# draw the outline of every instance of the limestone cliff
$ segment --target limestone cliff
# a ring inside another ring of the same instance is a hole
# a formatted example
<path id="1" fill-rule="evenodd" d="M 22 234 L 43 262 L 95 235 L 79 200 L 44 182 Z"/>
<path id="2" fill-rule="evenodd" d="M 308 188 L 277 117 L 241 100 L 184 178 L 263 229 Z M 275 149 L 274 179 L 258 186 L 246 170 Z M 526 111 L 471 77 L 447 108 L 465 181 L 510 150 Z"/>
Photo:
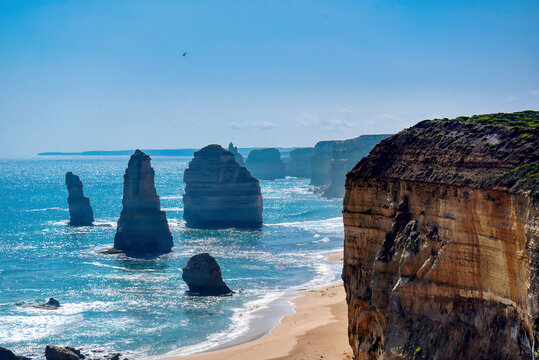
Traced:
<path id="1" fill-rule="evenodd" d="M 363 157 L 367 156 L 372 149 L 381 141 L 392 135 L 384 134 L 382 135 L 363 135 L 353 139 L 335 142 L 332 146 L 329 167 L 329 186 L 324 190 L 324 195 L 329 198 L 340 198 L 344 196 L 345 190 L 345 183 L 346 175 Z"/>
<path id="2" fill-rule="evenodd" d="M 304 178 L 311 178 L 311 165 L 312 157 L 314 153 L 314 147 L 305 147 L 303 148 L 296 148 L 291 151 L 289 157 L 289 161 L 285 165 L 285 175 L 290 176 Z"/>
<path id="3" fill-rule="evenodd" d="M 138 149 L 130 158 L 124 175 L 123 196 L 122 202 L 123 206 L 117 225 L 117 230 L 114 241 L 114 249 L 135 255 L 155 255 L 170 252 L 173 245 L 173 239 L 168 225 L 165 211 L 160 210 L 160 201 L 156 191 L 154 181 L 155 173 L 151 165 L 149 156 Z"/>
<path id="4" fill-rule="evenodd" d="M 383 141 L 347 175 L 343 214 L 345 229 L 343 278 L 349 307 L 349 339 L 356 359 L 532 359 L 532 352 L 537 352 L 539 325 L 539 112 L 528 111 L 511 114 L 494 114 L 448 119 L 424 121 Z"/>
<path id="5" fill-rule="evenodd" d="M 184 217 L 188 227 L 203 228 L 219 228 L 240 227 L 245 228 L 260 227 L 262 223 L 262 214 L 263 204 L 260 186 L 258 180 L 253 177 L 246 168 L 239 165 L 234 159 L 234 155 L 218 145 L 209 145 L 194 153 L 193 159 L 184 173 L 185 193 L 183 198 L 184 206 Z"/>
<path id="6" fill-rule="evenodd" d="M 93 211 L 88 197 L 84 196 L 83 191 L 83 185 L 79 177 L 71 172 L 67 172 L 65 176 L 65 182 L 68 192 L 68 200 L 70 219 L 69 224 L 76 226 L 91 226 L 94 220 Z"/>
<path id="7" fill-rule="evenodd" d="M 229 143 L 228 151 L 230 151 L 234 156 L 234 158 L 239 165 L 241 166 L 245 166 L 245 164 L 243 156 L 239 153 L 238 148 L 233 145 L 233 143 Z"/>
<path id="8" fill-rule="evenodd" d="M 285 165 L 281 159 L 281 155 L 278 149 L 274 148 L 262 149 L 252 150 L 249 154 L 246 161 L 246 166 L 254 177 L 258 179 L 271 180 L 285 177 Z"/>
<path id="9" fill-rule="evenodd" d="M 319 187 L 328 186 L 330 182 L 329 168 L 331 160 L 333 144 L 339 141 L 320 141 L 315 145 L 314 149 L 314 153 L 311 160 L 311 170 L 312 172 L 310 185 Z"/>

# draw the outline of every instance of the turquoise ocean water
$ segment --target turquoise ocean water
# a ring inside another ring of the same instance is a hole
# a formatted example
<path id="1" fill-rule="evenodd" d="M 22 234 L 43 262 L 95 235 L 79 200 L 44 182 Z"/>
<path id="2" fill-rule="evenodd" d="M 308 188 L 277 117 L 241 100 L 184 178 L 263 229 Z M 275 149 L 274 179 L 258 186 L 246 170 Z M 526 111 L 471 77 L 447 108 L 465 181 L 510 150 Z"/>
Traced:
<path id="1" fill-rule="evenodd" d="M 249 334 L 261 318 L 258 314 L 287 299 L 298 290 L 319 287 L 335 281 L 340 277 L 340 264 L 323 260 L 332 251 L 342 249 L 343 231 L 340 200 L 327 200 L 309 191 L 308 179 L 289 178 L 273 181 L 261 181 L 264 204 L 264 227 L 259 230 L 198 230 L 185 228 L 182 218 L 183 173 L 190 159 L 186 157 L 156 157 L 151 160 L 156 173 L 156 186 L 174 238 L 173 253 L 151 260 L 132 259 L 122 255 L 104 255 L 99 252 L 112 246 L 117 218 L 121 212 L 122 180 L 128 157 L 64 157 L 0 160 L 0 300 L 0 344 L 22 355 L 42 356 L 46 344 L 81 347 L 87 351 L 120 352 L 127 356 L 159 358 L 204 350 Z M 181 277 L 181 270 L 191 255 L 208 251 L 220 264 L 225 282 L 234 290 L 243 290 L 230 297 L 191 298 L 185 294 L 187 287 Z M 68 213 L 64 176 L 66 171 L 72 171 L 83 180 L 85 196 L 89 196 L 98 226 L 75 228 L 67 225 Z M 23 306 L 45 302 L 50 296 L 58 299 L 63 306 L 57 310 L 46 310 Z"/>

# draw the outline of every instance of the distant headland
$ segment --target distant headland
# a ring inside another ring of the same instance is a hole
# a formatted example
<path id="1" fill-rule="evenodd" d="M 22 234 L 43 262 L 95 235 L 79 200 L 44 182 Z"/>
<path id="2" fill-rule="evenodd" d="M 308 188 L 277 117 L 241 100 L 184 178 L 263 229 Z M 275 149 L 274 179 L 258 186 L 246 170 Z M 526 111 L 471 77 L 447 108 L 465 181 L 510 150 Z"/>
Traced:
<path id="1" fill-rule="evenodd" d="M 79 152 L 43 152 L 36 154 L 39 156 L 66 156 L 70 155 L 87 156 L 122 156 L 120 155 L 130 156 L 136 150 L 132 149 L 132 150 L 108 150 L 103 151 L 99 150 Z M 147 154 L 151 156 L 193 156 L 194 152 L 200 149 L 188 148 L 183 149 L 154 149 L 142 150 Z M 243 154 L 248 155 L 251 150 L 262 149 L 262 147 L 255 147 L 251 148 L 238 148 L 239 152 Z M 289 152 L 294 149 L 293 147 L 287 148 L 277 147 L 283 156 L 288 157 Z"/>

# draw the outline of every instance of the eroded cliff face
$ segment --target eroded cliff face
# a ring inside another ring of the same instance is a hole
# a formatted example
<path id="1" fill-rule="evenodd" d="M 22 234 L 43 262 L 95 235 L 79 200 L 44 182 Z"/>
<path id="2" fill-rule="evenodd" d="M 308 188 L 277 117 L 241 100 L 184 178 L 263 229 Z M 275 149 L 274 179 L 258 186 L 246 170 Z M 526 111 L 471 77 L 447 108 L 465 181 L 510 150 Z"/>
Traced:
<path id="1" fill-rule="evenodd" d="M 134 154 L 130 157 L 127 168 L 124 174 L 123 195 L 122 201 L 123 207 L 117 223 L 117 229 L 114 241 L 114 249 L 135 256 L 157 255 L 170 252 L 173 245 L 173 239 L 167 222 L 166 213 L 160 209 L 160 201 L 156 191 L 154 180 L 155 172 L 151 166 L 151 158 L 143 152 L 137 149 Z"/>
<path id="2" fill-rule="evenodd" d="M 285 165 L 285 172 L 286 176 L 289 176 L 305 178 L 311 178 L 311 162 L 314 151 L 314 147 L 305 147 L 303 148 L 297 148 L 291 151 L 290 154 L 289 161 Z"/>
<path id="3" fill-rule="evenodd" d="M 252 150 L 249 154 L 245 162 L 247 168 L 256 179 L 273 180 L 285 177 L 285 164 L 281 159 L 281 155 L 278 149 L 274 148 L 262 149 Z"/>
<path id="4" fill-rule="evenodd" d="M 343 212 L 345 231 L 343 278 L 349 306 L 349 340 L 357 359 L 531 359 L 539 344 L 539 199 L 537 186 L 539 175 L 539 117 L 537 111 L 444 120 L 425 121 L 382 142 L 350 172 L 347 178 Z"/>
<path id="5" fill-rule="evenodd" d="M 83 191 L 83 185 L 79 177 L 71 172 L 67 172 L 65 176 L 65 181 L 68 192 L 68 200 L 70 219 L 68 224 L 75 226 L 92 226 L 94 219 L 93 211 L 88 197 L 84 196 Z"/>
<path id="6" fill-rule="evenodd" d="M 228 228 L 232 227 L 245 228 L 257 228 L 262 226 L 263 201 L 259 181 L 253 177 L 245 167 L 239 165 L 234 158 L 234 154 L 217 145 L 208 145 L 195 153 L 193 159 L 184 173 L 184 180 L 186 184 L 185 193 L 183 197 L 184 209 L 183 215 L 187 226 L 195 228 Z"/>
<path id="7" fill-rule="evenodd" d="M 329 164 L 329 185 L 324 192 L 324 196 L 331 198 L 340 198 L 344 196 L 345 190 L 345 183 L 346 175 L 363 157 L 367 156 L 372 149 L 381 141 L 392 135 L 363 135 L 353 139 L 335 142 L 332 146 L 330 163 Z"/>

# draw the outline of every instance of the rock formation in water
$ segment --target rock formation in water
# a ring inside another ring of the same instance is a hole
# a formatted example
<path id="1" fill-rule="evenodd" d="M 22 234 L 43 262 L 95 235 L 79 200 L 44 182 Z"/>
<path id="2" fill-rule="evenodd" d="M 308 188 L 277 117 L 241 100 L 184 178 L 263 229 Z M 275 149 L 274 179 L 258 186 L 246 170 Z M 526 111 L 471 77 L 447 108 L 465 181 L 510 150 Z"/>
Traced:
<path id="1" fill-rule="evenodd" d="M 0 360 L 29 360 L 31 359 L 23 356 L 19 356 L 15 355 L 12 351 L 6 348 L 0 346 Z"/>
<path id="2" fill-rule="evenodd" d="M 183 217 L 186 221 L 187 226 L 197 228 L 228 228 L 232 227 L 247 228 L 254 228 L 262 226 L 262 217 L 263 201 L 258 180 L 253 177 L 246 168 L 239 165 L 234 159 L 234 155 L 218 145 L 209 145 L 194 153 L 193 159 L 184 173 L 185 193 L 183 197 L 184 209 Z"/>
<path id="3" fill-rule="evenodd" d="M 305 147 L 303 148 L 296 148 L 291 151 L 289 157 L 289 161 L 285 165 L 285 172 L 286 176 L 290 176 L 304 178 L 311 178 L 311 163 L 314 152 L 314 147 Z"/>
<path id="4" fill-rule="evenodd" d="M 189 292 L 193 294 L 207 296 L 213 296 L 228 295 L 234 292 L 225 284 L 222 278 L 221 270 L 215 259 L 207 253 L 203 253 L 191 257 L 187 264 L 183 269 L 182 277 L 189 287 Z"/>
<path id="5" fill-rule="evenodd" d="M 363 157 L 367 156 L 372 149 L 381 141 L 392 135 L 383 134 L 385 135 L 363 135 L 356 138 L 347 140 L 334 142 L 331 151 L 331 157 L 329 165 L 329 185 L 324 191 L 324 195 L 329 198 L 339 198 L 344 196 L 345 190 L 345 183 L 346 175 Z"/>
<path id="6" fill-rule="evenodd" d="M 321 187 L 329 185 L 330 181 L 329 168 L 331 160 L 332 154 L 333 144 L 339 141 L 321 141 L 316 144 L 314 148 L 314 152 L 311 161 L 311 180 L 310 184 L 317 187 Z"/>
<path id="7" fill-rule="evenodd" d="M 78 360 L 82 358 L 70 349 L 52 345 L 47 345 L 45 351 L 45 356 L 46 360 Z"/>
<path id="8" fill-rule="evenodd" d="M 249 154 L 246 161 L 246 166 L 254 177 L 258 179 L 271 180 L 285 177 L 285 165 L 281 159 L 281 155 L 278 149 L 274 148 L 262 149 L 252 150 Z"/>
<path id="9" fill-rule="evenodd" d="M 347 175 L 343 212 L 345 228 L 343 278 L 347 296 L 349 320 L 349 341 L 357 359 L 531 359 L 539 344 L 539 112 L 527 111 L 513 114 L 494 114 L 438 120 L 424 121 L 383 141 Z"/>
<path id="10" fill-rule="evenodd" d="M 230 143 L 228 149 L 234 156 L 234 158 L 239 165 L 241 166 L 245 166 L 245 164 L 243 156 L 239 153 L 238 148 L 233 145 L 233 143 Z"/>
<path id="11" fill-rule="evenodd" d="M 90 205 L 89 197 L 84 196 L 83 191 L 83 185 L 78 176 L 73 174 L 72 172 L 67 172 L 65 176 L 65 181 L 68 192 L 68 200 L 70 219 L 69 224 L 76 226 L 91 226 L 94 220 L 93 211 Z"/>
<path id="12" fill-rule="evenodd" d="M 137 149 L 129 160 L 128 166 L 124 174 L 123 197 L 122 201 L 123 207 L 117 226 L 117 230 L 114 241 L 114 249 L 135 255 L 156 255 L 170 252 L 173 245 L 173 239 L 168 225 L 165 211 L 160 210 L 160 201 L 156 191 L 154 181 L 155 173 L 150 163 L 150 157 L 141 151 Z"/>
<path id="13" fill-rule="evenodd" d="M 49 309 L 54 310 L 59 308 L 61 306 L 59 301 L 53 298 L 50 298 L 46 303 L 35 305 L 32 306 L 36 308 Z"/>

